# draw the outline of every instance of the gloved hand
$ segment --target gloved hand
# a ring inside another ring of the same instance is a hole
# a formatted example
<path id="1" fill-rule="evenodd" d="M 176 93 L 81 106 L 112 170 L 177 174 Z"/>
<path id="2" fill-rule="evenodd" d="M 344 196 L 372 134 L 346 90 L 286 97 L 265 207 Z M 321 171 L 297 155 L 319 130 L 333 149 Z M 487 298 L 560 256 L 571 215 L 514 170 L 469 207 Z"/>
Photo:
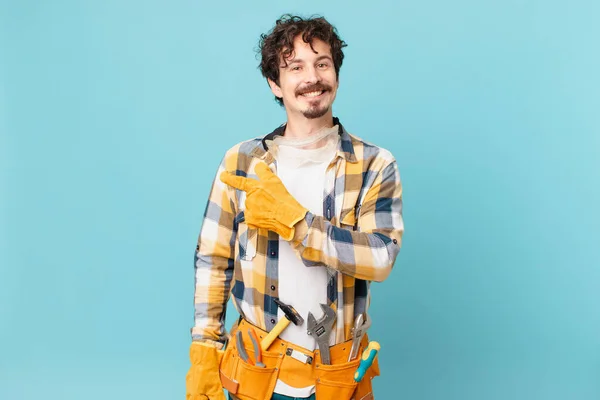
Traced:
<path id="1" fill-rule="evenodd" d="M 225 170 L 220 176 L 222 182 L 237 189 L 243 190 L 247 193 L 245 205 L 245 222 L 251 228 L 264 228 L 275 232 L 288 242 L 294 235 L 294 225 L 303 219 L 308 211 L 289 193 L 282 182 L 269 168 L 265 162 L 257 164 L 255 170 L 259 180 L 238 176 Z"/>
<path id="2" fill-rule="evenodd" d="M 191 366 L 186 376 L 186 400 L 226 400 L 220 378 L 219 368 L 224 352 L 209 344 L 198 342 L 192 342 L 190 349 L 190 356 Z"/>

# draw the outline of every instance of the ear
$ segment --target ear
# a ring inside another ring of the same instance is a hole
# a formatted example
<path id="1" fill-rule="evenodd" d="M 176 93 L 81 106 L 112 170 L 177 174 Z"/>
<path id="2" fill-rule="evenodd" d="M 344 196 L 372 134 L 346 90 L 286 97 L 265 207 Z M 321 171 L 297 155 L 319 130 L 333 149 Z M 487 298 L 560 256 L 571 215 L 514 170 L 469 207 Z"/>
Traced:
<path id="1" fill-rule="evenodd" d="M 269 79 L 267 79 L 272 92 L 276 97 L 281 98 L 283 97 L 281 89 L 273 80 Z"/>

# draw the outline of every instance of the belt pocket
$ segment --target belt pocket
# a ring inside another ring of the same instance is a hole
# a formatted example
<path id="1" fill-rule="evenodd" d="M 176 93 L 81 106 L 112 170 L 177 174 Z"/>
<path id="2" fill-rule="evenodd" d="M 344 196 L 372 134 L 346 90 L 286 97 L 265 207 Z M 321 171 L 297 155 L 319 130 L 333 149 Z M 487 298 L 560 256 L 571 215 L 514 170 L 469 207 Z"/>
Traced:
<path id="1" fill-rule="evenodd" d="M 275 387 L 282 358 L 279 353 L 262 352 L 262 360 L 266 367 L 258 367 L 249 363 L 241 358 L 235 346 L 228 346 L 223 358 L 221 365 L 221 381 L 224 389 L 241 400 L 263 400 L 270 399 L 273 393 Z M 255 361 L 255 356 L 253 351 L 246 347 L 250 360 Z"/>
<path id="2" fill-rule="evenodd" d="M 319 364 L 316 365 L 316 400 L 350 400 L 354 393 L 358 384 L 354 379 L 354 375 L 360 363 L 360 357 L 352 361 L 338 364 L 329 365 Z"/>
<path id="3" fill-rule="evenodd" d="M 365 375 L 361 381 L 358 385 L 356 390 L 354 400 L 374 400 L 372 381 L 375 377 L 380 375 L 379 365 L 378 360 L 378 356 L 376 356 L 370 368 L 366 371 Z"/>

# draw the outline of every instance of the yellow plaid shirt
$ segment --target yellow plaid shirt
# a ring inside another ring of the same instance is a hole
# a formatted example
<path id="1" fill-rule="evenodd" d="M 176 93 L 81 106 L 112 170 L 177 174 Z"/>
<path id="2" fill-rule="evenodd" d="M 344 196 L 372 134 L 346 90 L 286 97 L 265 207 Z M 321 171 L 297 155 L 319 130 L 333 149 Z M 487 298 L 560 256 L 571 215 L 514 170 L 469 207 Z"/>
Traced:
<path id="1" fill-rule="evenodd" d="M 390 273 L 400 249 L 404 228 L 402 213 L 402 188 L 397 162 L 389 151 L 366 142 L 348 132 L 335 117 L 334 124 L 338 125 L 340 138 L 336 155 L 326 170 L 322 217 L 309 212 L 297 226 L 292 245 L 307 267 L 328 266 L 328 303 L 336 312 L 335 338 L 338 343 L 349 339 L 354 316 L 367 311 L 370 298 L 370 281 L 384 281 Z M 242 317 L 251 312 L 249 320 L 256 321 L 259 328 L 270 332 L 277 322 L 277 306 L 273 299 L 278 299 L 278 235 L 272 231 L 251 229 L 244 223 L 245 192 L 230 187 L 220 182 L 219 175 L 223 170 L 234 171 L 238 175 L 258 179 L 253 170 L 258 162 L 264 161 L 276 171 L 276 161 L 268 150 L 267 141 L 283 133 L 285 126 L 281 126 L 267 136 L 242 142 L 227 151 L 218 169 L 208 200 L 195 254 L 195 290 L 194 299 L 195 313 L 192 340 L 210 342 L 221 348 L 229 338 L 224 323 L 227 303 L 232 293 L 235 307 Z"/>

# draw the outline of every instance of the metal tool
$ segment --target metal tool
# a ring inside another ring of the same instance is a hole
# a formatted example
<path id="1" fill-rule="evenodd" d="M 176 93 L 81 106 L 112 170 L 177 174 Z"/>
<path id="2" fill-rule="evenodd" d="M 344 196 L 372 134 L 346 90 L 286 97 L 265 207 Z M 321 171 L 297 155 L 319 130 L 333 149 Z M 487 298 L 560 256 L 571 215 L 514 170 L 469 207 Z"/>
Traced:
<path id="1" fill-rule="evenodd" d="M 358 352 L 358 348 L 360 345 L 361 337 L 360 333 L 362 326 L 364 322 L 364 314 L 361 313 L 356 316 L 354 324 L 352 328 L 352 332 L 351 332 L 353 340 L 351 350 L 347 361 L 350 361 L 355 358 Z"/>
<path id="2" fill-rule="evenodd" d="M 349 361 L 353 360 L 357 357 L 359 348 L 363 337 L 365 333 L 371 325 L 371 320 L 368 314 L 366 313 L 357 315 L 353 329 L 353 340 L 351 349 L 348 360 Z"/>
<path id="3" fill-rule="evenodd" d="M 251 328 L 248 328 L 248 334 L 252 342 L 255 354 L 255 366 L 265 368 L 266 366 L 262 361 L 262 356 L 261 347 L 260 349 L 258 338 L 255 331 Z"/>
<path id="4" fill-rule="evenodd" d="M 363 378 L 366 372 L 371 366 L 380 349 L 379 342 L 371 341 L 363 352 L 359 366 L 355 372 L 354 379 L 356 382 L 360 382 Z"/>
<path id="5" fill-rule="evenodd" d="M 261 342 L 261 350 L 266 351 L 272 343 L 291 322 L 298 326 L 302 325 L 304 323 L 304 319 L 300 315 L 293 307 L 284 303 L 277 299 L 274 299 L 274 302 L 281 308 L 285 315 L 285 318 L 280 319 L 273 329 L 269 333 Z"/>
<path id="6" fill-rule="evenodd" d="M 324 304 L 320 304 L 323 314 L 322 318 L 317 321 L 312 313 L 308 312 L 307 325 L 307 330 L 308 334 L 314 337 L 318 345 L 320 352 L 321 362 L 324 364 L 330 364 L 331 362 L 330 358 L 329 341 L 330 334 L 332 330 L 336 315 L 334 310 L 330 307 Z"/>
<path id="7" fill-rule="evenodd" d="M 237 349 L 239 354 L 243 361 L 245 361 L 245 362 L 253 365 L 252 361 L 250 360 L 248 355 L 245 349 L 244 343 L 243 342 L 242 331 L 238 330 L 236 333 L 236 339 Z"/>

